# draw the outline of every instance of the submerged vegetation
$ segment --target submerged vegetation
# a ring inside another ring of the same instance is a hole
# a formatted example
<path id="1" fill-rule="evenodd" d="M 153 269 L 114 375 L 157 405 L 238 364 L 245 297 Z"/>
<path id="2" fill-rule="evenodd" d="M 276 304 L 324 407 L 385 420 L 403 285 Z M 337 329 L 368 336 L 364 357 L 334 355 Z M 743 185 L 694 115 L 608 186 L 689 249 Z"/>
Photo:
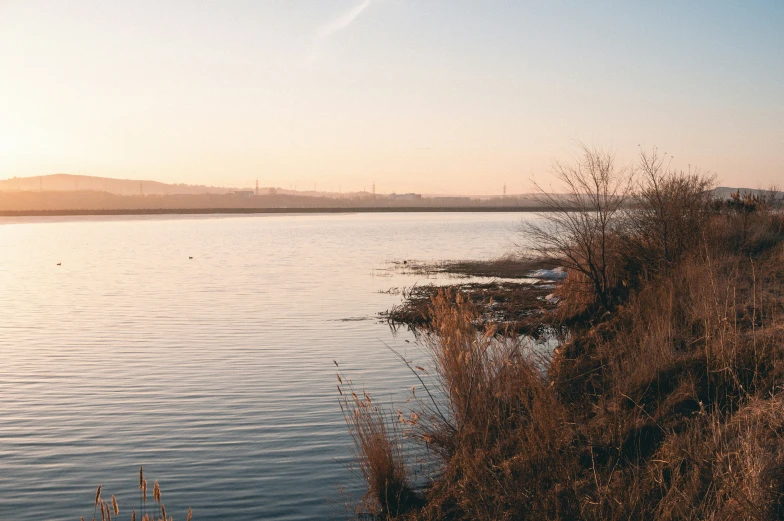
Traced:
<path id="1" fill-rule="evenodd" d="M 368 485 L 360 514 L 379 519 L 463 520 L 784 519 L 784 220 L 775 198 L 737 194 L 721 202 L 710 197 L 711 176 L 673 171 L 658 153 L 641 154 L 637 176 L 615 168 L 612 155 L 584 147 L 581 161 L 557 169 L 571 193 L 569 200 L 551 200 L 545 223 L 528 229 L 544 262 L 564 267 L 568 275 L 553 291 L 559 303 L 533 317 L 543 324 L 558 325 L 558 348 L 543 355 L 519 336 L 485 318 L 478 302 L 462 292 L 435 291 L 427 296 L 427 327 L 418 334 L 428 366 L 409 365 L 422 383 L 411 411 L 388 412 L 365 394 L 340 386 L 345 414 L 355 444 L 358 465 Z M 404 446 L 421 446 L 434 465 L 427 479 L 414 479 Z"/>

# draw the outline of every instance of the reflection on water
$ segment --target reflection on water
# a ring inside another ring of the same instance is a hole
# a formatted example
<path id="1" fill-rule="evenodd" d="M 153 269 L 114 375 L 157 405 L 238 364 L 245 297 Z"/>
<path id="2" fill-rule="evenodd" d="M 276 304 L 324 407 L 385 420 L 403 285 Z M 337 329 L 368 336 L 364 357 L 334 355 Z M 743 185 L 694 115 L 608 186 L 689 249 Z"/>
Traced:
<path id="1" fill-rule="evenodd" d="M 395 336 L 373 316 L 402 298 L 382 290 L 416 283 L 421 277 L 396 273 L 379 278 L 377 270 L 398 259 L 488 258 L 509 252 L 522 214 L 364 214 L 352 215 L 76 218 L 31 218 L 0 221 L 0 415 L 0 519 L 73 519 L 90 514 L 96 485 L 103 482 L 105 494 L 115 494 L 125 514 L 138 507 L 138 465 L 144 465 L 147 477 L 161 481 L 167 510 L 179 520 L 192 505 L 195 519 L 326 519 L 341 506 L 331 505 L 341 484 L 349 492 L 358 490 L 356 478 L 346 471 L 350 441 L 337 403 L 333 359 L 357 382 L 382 397 L 409 387 L 415 382 L 383 344 L 411 353 L 410 334 L 401 331 Z"/>

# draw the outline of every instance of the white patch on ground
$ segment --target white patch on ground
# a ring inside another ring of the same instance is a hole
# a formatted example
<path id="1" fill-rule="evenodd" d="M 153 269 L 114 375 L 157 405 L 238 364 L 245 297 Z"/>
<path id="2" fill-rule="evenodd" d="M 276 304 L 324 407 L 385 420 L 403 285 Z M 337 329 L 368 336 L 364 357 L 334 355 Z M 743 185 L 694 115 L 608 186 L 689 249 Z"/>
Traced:
<path id="1" fill-rule="evenodd" d="M 566 278 L 567 274 L 565 270 L 561 267 L 558 267 L 551 270 L 545 269 L 540 269 L 530 273 L 528 276 L 532 278 L 540 279 L 555 280 L 562 280 Z"/>

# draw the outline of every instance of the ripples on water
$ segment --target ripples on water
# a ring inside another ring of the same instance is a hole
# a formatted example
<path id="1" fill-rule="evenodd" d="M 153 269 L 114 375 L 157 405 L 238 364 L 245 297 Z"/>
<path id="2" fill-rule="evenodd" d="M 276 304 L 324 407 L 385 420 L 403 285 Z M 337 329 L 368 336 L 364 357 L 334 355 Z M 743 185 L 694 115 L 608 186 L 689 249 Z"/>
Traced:
<path id="1" fill-rule="evenodd" d="M 398 399 L 415 381 L 383 344 L 412 353 L 409 332 L 392 332 L 372 317 L 401 299 L 379 291 L 423 282 L 421 277 L 397 274 L 378 276 L 391 261 L 490 258 L 511 251 L 522 214 L 418 214 L 80 218 L 30 218 L 0 221 L 0 431 L 0 520 L 76 519 L 91 516 L 95 487 L 103 482 L 105 494 L 117 494 L 122 518 L 138 505 L 138 466 L 143 464 L 148 478 L 160 480 L 169 513 L 182 520 L 191 505 L 195 519 L 328 519 L 339 512 L 338 487 L 357 493 L 358 479 L 344 468 L 350 459 L 350 440 L 337 403 L 333 361 L 382 400 Z"/>

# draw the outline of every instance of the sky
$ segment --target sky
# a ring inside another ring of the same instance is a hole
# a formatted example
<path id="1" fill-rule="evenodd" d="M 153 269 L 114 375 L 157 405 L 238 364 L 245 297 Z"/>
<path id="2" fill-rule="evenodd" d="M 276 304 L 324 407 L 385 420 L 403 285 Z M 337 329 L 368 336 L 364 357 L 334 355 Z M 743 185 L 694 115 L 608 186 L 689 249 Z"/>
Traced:
<path id="1" fill-rule="evenodd" d="M 631 165 L 640 149 L 655 147 L 673 157 L 672 166 L 715 173 L 723 186 L 765 187 L 784 178 L 784 1 L 710 1 L 336 0 L 107 1 L 89 0 L 0 0 L 0 178 L 65 173 L 239 187 L 260 186 L 338 191 L 371 190 L 386 193 L 498 194 L 530 192 L 533 180 L 548 187 L 554 160 L 570 161 L 579 142 L 615 151 L 618 164 Z"/>

